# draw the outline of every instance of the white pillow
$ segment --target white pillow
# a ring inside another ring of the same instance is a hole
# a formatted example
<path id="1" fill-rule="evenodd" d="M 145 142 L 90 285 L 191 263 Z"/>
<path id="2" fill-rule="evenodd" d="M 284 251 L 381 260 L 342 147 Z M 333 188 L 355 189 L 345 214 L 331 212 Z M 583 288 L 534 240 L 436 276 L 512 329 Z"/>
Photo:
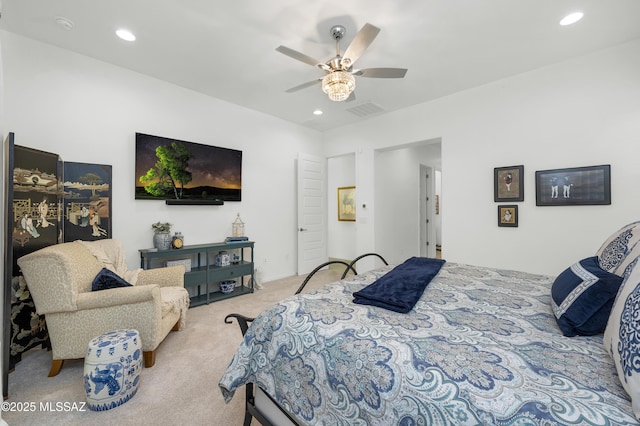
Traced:
<path id="1" fill-rule="evenodd" d="M 596 253 L 600 267 L 605 270 L 620 276 L 624 274 L 625 270 L 634 259 L 640 255 L 640 220 L 629 224 L 614 233 L 607 239 Z"/>
<path id="2" fill-rule="evenodd" d="M 640 420 L 640 262 L 637 256 L 628 266 L 627 271 L 614 303 L 604 334 L 604 346 L 613 359 L 622 385 L 631 398 L 633 411 L 637 419 Z"/>

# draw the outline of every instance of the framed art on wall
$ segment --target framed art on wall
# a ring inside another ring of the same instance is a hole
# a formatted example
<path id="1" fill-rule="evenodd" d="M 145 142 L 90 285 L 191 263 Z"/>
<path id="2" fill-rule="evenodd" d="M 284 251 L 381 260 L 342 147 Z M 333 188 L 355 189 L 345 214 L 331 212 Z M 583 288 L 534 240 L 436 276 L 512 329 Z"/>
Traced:
<path id="1" fill-rule="evenodd" d="M 524 166 L 522 165 L 515 166 L 494 168 L 494 202 L 517 201 L 524 201 Z"/>
<path id="2" fill-rule="evenodd" d="M 536 206 L 592 205 L 611 205 L 611 190 L 610 165 L 593 166 L 536 171 Z"/>
<path id="3" fill-rule="evenodd" d="M 355 189 L 355 186 L 348 187 L 338 187 L 338 221 L 355 221 L 356 219 Z"/>
<path id="4" fill-rule="evenodd" d="M 64 187 L 65 195 L 63 201 L 64 212 L 63 216 L 64 232 L 64 243 L 78 240 L 89 241 L 100 239 L 111 238 L 112 229 L 111 222 L 111 193 L 112 167 L 108 165 L 93 164 L 72 162 L 64 162 Z"/>
<path id="5" fill-rule="evenodd" d="M 518 227 L 518 205 L 498 205 L 498 227 Z"/>

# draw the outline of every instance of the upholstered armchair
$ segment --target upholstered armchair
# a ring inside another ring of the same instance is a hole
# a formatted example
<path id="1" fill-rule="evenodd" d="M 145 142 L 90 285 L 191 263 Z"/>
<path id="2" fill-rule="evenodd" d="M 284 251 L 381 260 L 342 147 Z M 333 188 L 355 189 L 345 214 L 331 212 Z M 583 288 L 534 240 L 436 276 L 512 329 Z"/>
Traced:
<path id="1" fill-rule="evenodd" d="M 183 265 L 145 270 L 127 270 L 122 244 L 119 240 L 106 239 L 90 242 L 77 241 L 50 246 L 24 256 L 17 261 L 34 301 L 38 314 L 44 314 L 50 338 L 53 359 L 49 377 L 58 375 L 65 359 L 84 358 L 90 340 L 104 333 L 123 328 L 131 328 L 140 331 L 145 367 L 152 367 L 155 362 L 156 349 L 171 330 L 178 330 L 184 327 L 190 298 L 184 287 L 184 269 Z M 96 291 L 91 291 L 100 278 L 110 274 L 102 268 L 116 273 L 115 277 L 133 285 Z"/>

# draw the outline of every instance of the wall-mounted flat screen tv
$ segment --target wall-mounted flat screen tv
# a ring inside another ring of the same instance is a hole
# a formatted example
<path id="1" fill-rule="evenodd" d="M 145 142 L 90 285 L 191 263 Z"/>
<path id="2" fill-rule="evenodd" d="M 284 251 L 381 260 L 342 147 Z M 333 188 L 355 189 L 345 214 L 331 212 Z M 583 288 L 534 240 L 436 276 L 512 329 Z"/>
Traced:
<path id="1" fill-rule="evenodd" d="M 136 133 L 135 199 L 145 199 L 174 201 L 178 204 L 214 204 L 225 201 L 241 201 L 242 151 L 173 139 L 140 133 Z"/>

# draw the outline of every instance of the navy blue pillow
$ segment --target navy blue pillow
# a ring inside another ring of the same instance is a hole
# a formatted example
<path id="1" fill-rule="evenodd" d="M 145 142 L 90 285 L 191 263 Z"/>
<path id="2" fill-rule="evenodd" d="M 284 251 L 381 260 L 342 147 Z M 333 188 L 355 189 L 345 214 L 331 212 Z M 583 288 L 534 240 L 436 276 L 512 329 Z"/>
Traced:
<path id="1" fill-rule="evenodd" d="M 101 268 L 103 269 L 97 274 L 92 283 L 92 291 L 97 291 L 128 286 L 132 286 L 132 285 L 119 276 L 113 272 L 105 268 Z"/>
<path id="2" fill-rule="evenodd" d="M 619 276 L 604 270 L 598 264 L 597 256 L 587 258 L 575 263 L 560 274 L 553 283 L 551 292 L 552 300 L 552 306 L 558 325 L 565 336 L 588 335 L 593 335 L 602 333 L 606 327 L 615 297 L 623 279 Z"/>

